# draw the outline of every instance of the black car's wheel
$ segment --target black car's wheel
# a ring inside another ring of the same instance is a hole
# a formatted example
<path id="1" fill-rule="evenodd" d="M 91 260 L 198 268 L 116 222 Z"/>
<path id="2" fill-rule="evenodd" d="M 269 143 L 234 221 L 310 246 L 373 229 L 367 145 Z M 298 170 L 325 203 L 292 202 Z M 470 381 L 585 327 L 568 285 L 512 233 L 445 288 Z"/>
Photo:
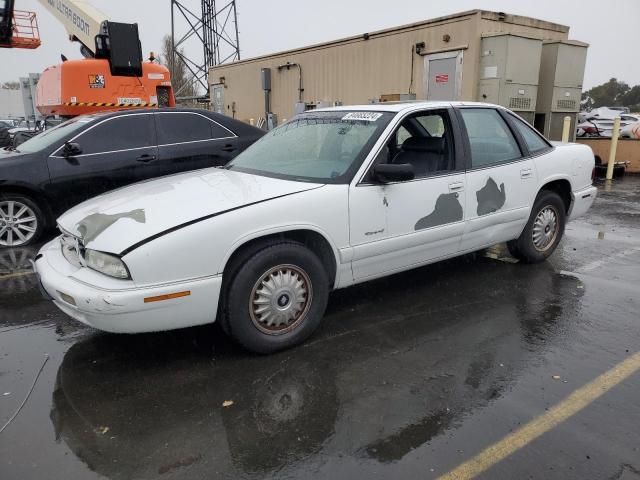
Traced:
<path id="1" fill-rule="evenodd" d="M 552 254 L 563 236 L 566 219 L 565 206 L 563 201 L 557 193 L 543 189 L 538 196 L 535 202 L 528 221 L 522 233 L 518 239 L 508 242 L 507 247 L 513 256 L 527 263 L 535 263 L 544 261 Z"/>
<path id="2" fill-rule="evenodd" d="M 229 334 L 247 349 L 257 353 L 269 353 L 295 346 L 303 341 L 317 329 L 324 314 L 328 298 L 329 284 L 324 266 L 315 254 L 301 244 L 287 241 L 278 241 L 265 245 L 244 262 L 241 268 L 237 269 L 228 284 L 222 322 Z"/>
<path id="3" fill-rule="evenodd" d="M 38 240 L 45 228 L 45 218 L 41 210 L 33 200 L 23 195 L 7 194 L 0 194 L 0 248 L 23 246 L 32 244 Z"/>

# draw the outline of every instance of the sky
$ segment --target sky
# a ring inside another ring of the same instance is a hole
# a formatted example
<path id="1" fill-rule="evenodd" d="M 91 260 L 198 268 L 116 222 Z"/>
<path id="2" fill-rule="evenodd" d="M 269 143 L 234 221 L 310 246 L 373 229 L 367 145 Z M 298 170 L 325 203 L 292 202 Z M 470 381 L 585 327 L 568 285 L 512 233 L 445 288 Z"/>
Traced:
<path id="1" fill-rule="evenodd" d="M 524 15 L 570 26 L 570 38 L 589 43 L 584 85 L 587 89 L 615 77 L 632 85 L 640 84 L 640 62 L 637 58 L 638 40 L 638 21 L 640 17 L 640 0 L 634 0 L 486 0 L 321 0 L 237 0 L 238 19 L 240 34 L 241 58 L 247 58 L 373 31 L 476 8 Z M 80 58 L 78 44 L 69 42 L 64 28 L 35 0 L 16 0 L 15 9 L 36 11 L 43 45 L 38 50 L 0 49 L 0 82 L 16 80 L 29 72 L 39 72 L 48 66 L 59 62 L 61 52 L 69 58 Z M 171 9 L 169 0 L 92 0 L 91 3 L 115 21 L 138 23 L 144 55 L 160 51 L 162 37 L 171 31 Z M 197 10 L 200 0 L 181 0 L 186 5 Z M 198 44 L 186 44 L 187 54 L 199 52 Z"/>

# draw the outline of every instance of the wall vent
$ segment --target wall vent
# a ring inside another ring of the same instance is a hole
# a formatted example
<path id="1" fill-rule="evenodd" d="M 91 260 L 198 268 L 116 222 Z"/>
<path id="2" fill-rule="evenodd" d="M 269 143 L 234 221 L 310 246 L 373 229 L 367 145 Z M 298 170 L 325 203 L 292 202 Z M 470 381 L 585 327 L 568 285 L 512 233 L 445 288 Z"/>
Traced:
<path id="1" fill-rule="evenodd" d="M 575 111 L 577 108 L 576 100 L 575 100 L 559 99 L 561 100 L 557 100 L 557 107 L 558 109 Z"/>
<path id="2" fill-rule="evenodd" d="M 511 97 L 509 101 L 509 108 L 515 110 L 531 110 L 531 98 L 521 97 Z"/>

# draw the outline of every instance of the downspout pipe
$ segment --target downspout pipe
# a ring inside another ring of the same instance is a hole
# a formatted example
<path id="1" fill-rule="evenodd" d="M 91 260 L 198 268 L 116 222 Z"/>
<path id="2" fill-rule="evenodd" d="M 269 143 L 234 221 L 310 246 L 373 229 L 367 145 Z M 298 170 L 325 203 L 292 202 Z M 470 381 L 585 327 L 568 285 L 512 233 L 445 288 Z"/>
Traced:
<path id="1" fill-rule="evenodd" d="M 298 89 L 299 93 L 299 102 L 302 103 L 303 101 L 303 90 L 304 92 L 303 83 L 303 77 L 302 68 L 299 63 L 294 63 L 289 62 L 280 65 L 276 68 L 280 71 L 286 68 L 288 71 L 292 67 L 297 67 L 299 74 L 299 85 Z"/>

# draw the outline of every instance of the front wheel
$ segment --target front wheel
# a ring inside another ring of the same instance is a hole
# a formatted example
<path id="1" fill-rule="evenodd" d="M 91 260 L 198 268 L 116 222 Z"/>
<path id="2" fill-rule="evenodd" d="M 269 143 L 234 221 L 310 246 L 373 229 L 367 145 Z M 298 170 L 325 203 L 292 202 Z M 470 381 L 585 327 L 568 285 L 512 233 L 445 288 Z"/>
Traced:
<path id="1" fill-rule="evenodd" d="M 244 262 L 242 266 L 234 271 L 227 288 L 223 322 L 229 335 L 250 351 L 258 353 L 270 353 L 297 345 L 310 336 L 318 327 L 324 314 L 328 300 L 329 284 L 325 268 L 317 256 L 300 243 L 284 241 L 267 244 Z"/>
<path id="2" fill-rule="evenodd" d="M 565 206 L 563 201 L 557 193 L 550 191 L 542 191 L 535 202 L 528 221 L 522 233 L 518 239 L 508 242 L 507 247 L 513 256 L 527 263 L 537 263 L 546 260 L 555 250 L 563 235 L 566 219 Z"/>
<path id="3" fill-rule="evenodd" d="M 41 209 L 34 201 L 27 197 L 22 195 L 6 194 L 0 194 L 0 248 L 24 246 L 30 245 L 36 242 L 41 235 L 45 228 L 45 219 Z"/>

